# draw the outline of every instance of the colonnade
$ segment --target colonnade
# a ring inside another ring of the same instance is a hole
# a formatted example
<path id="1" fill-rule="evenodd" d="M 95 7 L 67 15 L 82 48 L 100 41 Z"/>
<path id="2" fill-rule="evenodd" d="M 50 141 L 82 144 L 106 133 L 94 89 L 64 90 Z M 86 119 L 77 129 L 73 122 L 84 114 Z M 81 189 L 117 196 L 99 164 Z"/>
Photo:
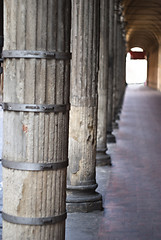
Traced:
<path id="1" fill-rule="evenodd" d="M 115 142 L 115 137 L 112 132 L 120 110 L 125 88 L 125 36 L 120 3 L 116 0 L 42 0 L 38 1 L 32 0 L 19 1 L 15 0 L 4 0 L 4 45 L 2 54 L 4 63 L 4 86 L 2 107 L 4 111 L 3 164 L 3 184 L 4 188 L 3 201 L 3 240 L 36 239 L 61 240 L 65 239 L 65 229 L 66 207 L 68 212 L 87 212 L 95 210 L 102 210 L 102 195 L 97 192 L 96 171 L 96 165 L 112 165 L 112 160 L 108 154 L 107 142 Z"/>

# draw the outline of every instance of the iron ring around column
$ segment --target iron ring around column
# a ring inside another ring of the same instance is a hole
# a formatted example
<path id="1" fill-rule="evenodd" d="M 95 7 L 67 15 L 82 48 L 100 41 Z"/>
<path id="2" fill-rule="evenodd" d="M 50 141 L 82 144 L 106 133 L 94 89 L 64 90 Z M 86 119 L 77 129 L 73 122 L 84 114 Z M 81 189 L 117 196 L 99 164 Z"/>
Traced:
<path id="1" fill-rule="evenodd" d="M 70 104 L 49 104 L 51 105 L 45 104 L 28 104 L 12 103 L 8 103 L 4 102 L 0 104 L 1 105 L 3 110 L 6 111 L 24 112 L 41 112 L 46 113 L 55 112 L 53 113 L 64 112 L 69 111 L 70 107 Z"/>
<path id="2" fill-rule="evenodd" d="M 71 58 L 71 53 L 67 52 L 59 52 L 53 51 L 55 52 L 44 51 L 40 51 L 22 50 L 3 50 L 2 55 L 3 58 L 16 58 L 33 59 L 48 59 L 65 60 L 70 60 Z"/>
<path id="3" fill-rule="evenodd" d="M 15 224 L 28 225 L 32 225 L 36 226 L 36 225 L 40 226 L 50 224 L 55 224 L 63 221 L 67 218 L 67 214 L 66 212 L 60 215 L 51 217 L 34 218 L 20 217 L 15 216 L 8 214 L 4 212 L 2 212 L 2 216 L 3 220 L 4 220 L 11 223 Z"/>
<path id="4" fill-rule="evenodd" d="M 5 159 L 2 159 L 2 166 L 6 168 L 17 170 L 28 171 L 46 171 L 62 169 L 67 167 L 68 165 L 68 159 L 67 161 L 51 163 L 35 163 L 23 162 L 19 162 L 9 161 Z"/>

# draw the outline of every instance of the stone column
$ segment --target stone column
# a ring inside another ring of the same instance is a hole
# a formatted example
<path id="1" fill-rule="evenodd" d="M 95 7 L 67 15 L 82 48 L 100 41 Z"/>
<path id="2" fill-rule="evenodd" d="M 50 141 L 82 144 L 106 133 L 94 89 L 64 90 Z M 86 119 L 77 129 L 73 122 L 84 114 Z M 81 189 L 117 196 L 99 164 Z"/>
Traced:
<path id="1" fill-rule="evenodd" d="M 122 92 L 122 73 L 121 75 L 122 67 L 122 61 L 121 63 L 122 57 L 122 51 L 121 53 L 122 48 L 122 44 L 121 27 L 120 18 L 121 14 L 119 10 L 118 12 L 117 29 L 117 40 L 116 38 L 117 44 L 117 60 L 116 64 L 117 68 L 116 75 L 116 87 L 115 108 L 114 117 L 115 121 L 119 120 L 120 118 L 118 113 L 120 109 L 120 104 Z"/>
<path id="2" fill-rule="evenodd" d="M 109 2 L 109 44 L 108 51 L 109 55 L 108 74 L 108 105 L 107 124 L 107 142 L 110 143 L 115 143 L 116 141 L 116 139 L 112 132 L 113 132 L 113 127 L 112 123 L 113 119 L 113 94 L 114 76 L 114 43 L 113 45 L 114 37 L 114 2 L 115 1 L 111 0 Z"/>
<path id="3" fill-rule="evenodd" d="M 95 175 L 96 155 L 97 109 L 97 90 L 98 68 L 98 43 L 99 37 L 98 33 L 99 21 L 99 0 L 73 0 L 72 33 L 72 62 L 71 85 L 71 95 L 70 99 L 71 103 L 70 121 L 69 134 L 69 159 L 67 195 L 67 209 L 69 212 L 80 211 L 86 212 L 99 209 L 102 209 L 102 198 L 100 194 L 94 191 L 97 187 Z"/>
<path id="4" fill-rule="evenodd" d="M 3 0 L 0 0 L 0 94 L 2 94 L 3 84 L 3 77 L 2 75 L 3 71 L 2 62 L 3 64 L 2 56 L 3 40 Z"/>
<path id="5" fill-rule="evenodd" d="M 118 79 L 118 54 L 119 56 L 118 47 L 118 35 L 119 37 L 118 28 L 118 9 L 119 11 L 118 4 L 118 0 L 115 0 L 114 5 L 114 38 L 113 42 L 114 46 L 114 66 L 113 71 L 114 69 L 113 82 L 113 127 L 114 129 L 118 129 L 119 127 L 118 122 L 116 120 L 116 113 L 118 98 L 118 87 L 117 83 Z"/>
<path id="6" fill-rule="evenodd" d="M 116 96 L 115 114 L 115 120 L 119 120 L 120 118 L 120 114 L 122 106 L 124 93 L 125 87 L 125 79 L 124 72 L 126 59 L 125 58 L 125 53 L 124 49 L 125 45 L 125 42 L 123 38 L 124 24 L 123 22 L 122 9 L 120 4 L 118 11 L 117 31 L 117 65 L 116 84 L 116 89 L 117 89 L 116 93 L 117 97 Z"/>
<path id="7" fill-rule="evenodd" d="M 120 94 L 119 98 L 118 113 L 117 111 L 118 117 L 120 117 L 121 109 L 122 111 L 122 106 L 124 98 L 125 88 L 126 88 L 125 73 L 126 56 L 124 55 L 126 55 L 125 44 L 124 26 L 123 22 L 121 22 L 120 31 L 120 41 L 121 45 L 120 46 Z"/>
<path id="8" fill-rule="evenodd" d="M 25 240 L 29 239 L 40 240 L 65 240 L 66 199 L 66 172 L 68 153 L 68 129 L 69 97 L 70 63 L 70 12 L 71 8 L 70 4 L 70 0 L 41 0 L 37 1 L 33 0 L 25 0 L 21 1 L 13 0 L 4 0 L 4 49 L 3 53 L 4 61 L 4 91 L 3 106 L 4 112 L 3 163 L 3 185 L 4 189 L 3 194 L 3 240 Z"/>
<path id="9" fill-rule="evenodd" d="M 0 54 L 2 52 L 3 42 L 3 0 L 0 0 Z"/>
<path id="10" fill-rule="evenodd" d="M 111 165 L 111 160 L 110 156 L 106 153 L 107 149 L 107 112 L 108 96 L 107 98 L 108 90 L 108 40 L 109 36 L 108 32 L 109 10 L 109 1 L 105 0 L 101 0 L 100 3 L 100 43 L 99 60 L 99 64 L 98 85 L 98 110 L 97 131 L 97 149 L 96 162 L 97 166 L 106 165 Z"/>

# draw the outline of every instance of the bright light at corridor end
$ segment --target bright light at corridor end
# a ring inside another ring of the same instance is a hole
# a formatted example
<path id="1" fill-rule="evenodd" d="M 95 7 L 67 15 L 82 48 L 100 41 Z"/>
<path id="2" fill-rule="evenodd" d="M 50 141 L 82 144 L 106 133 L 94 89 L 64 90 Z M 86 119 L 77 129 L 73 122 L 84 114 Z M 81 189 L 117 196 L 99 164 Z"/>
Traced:
<path id="1" fill-rule="evenodd" d="M 126 62 L 126 80 L 127 84 L 145 84 L 147 80 L 147 60 L 145 59 L 136 59 L 138 60 L 131 59 L 131 57 L 130 53 L 127 53 Z M 143 52 L 143 49 L 136 47 L 134 48 L 132 48 L 131 51 L 142 52 Z"/>

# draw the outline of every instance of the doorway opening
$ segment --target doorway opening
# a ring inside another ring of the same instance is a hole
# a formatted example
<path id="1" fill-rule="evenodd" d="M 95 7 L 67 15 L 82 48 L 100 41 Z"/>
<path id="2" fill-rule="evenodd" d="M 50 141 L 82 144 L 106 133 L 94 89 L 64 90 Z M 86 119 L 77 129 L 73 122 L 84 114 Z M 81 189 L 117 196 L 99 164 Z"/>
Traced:
<path id="1" fill-rule="evenodd" d="M 129 84 L 143 84 L 145 85 L 147 81 L 147 63 L 146 54 L 143 49 L 138 47 L 135 47 L 131 49 L 130 52 L 127 53 L 126 62 L 126 83 Z"/>

